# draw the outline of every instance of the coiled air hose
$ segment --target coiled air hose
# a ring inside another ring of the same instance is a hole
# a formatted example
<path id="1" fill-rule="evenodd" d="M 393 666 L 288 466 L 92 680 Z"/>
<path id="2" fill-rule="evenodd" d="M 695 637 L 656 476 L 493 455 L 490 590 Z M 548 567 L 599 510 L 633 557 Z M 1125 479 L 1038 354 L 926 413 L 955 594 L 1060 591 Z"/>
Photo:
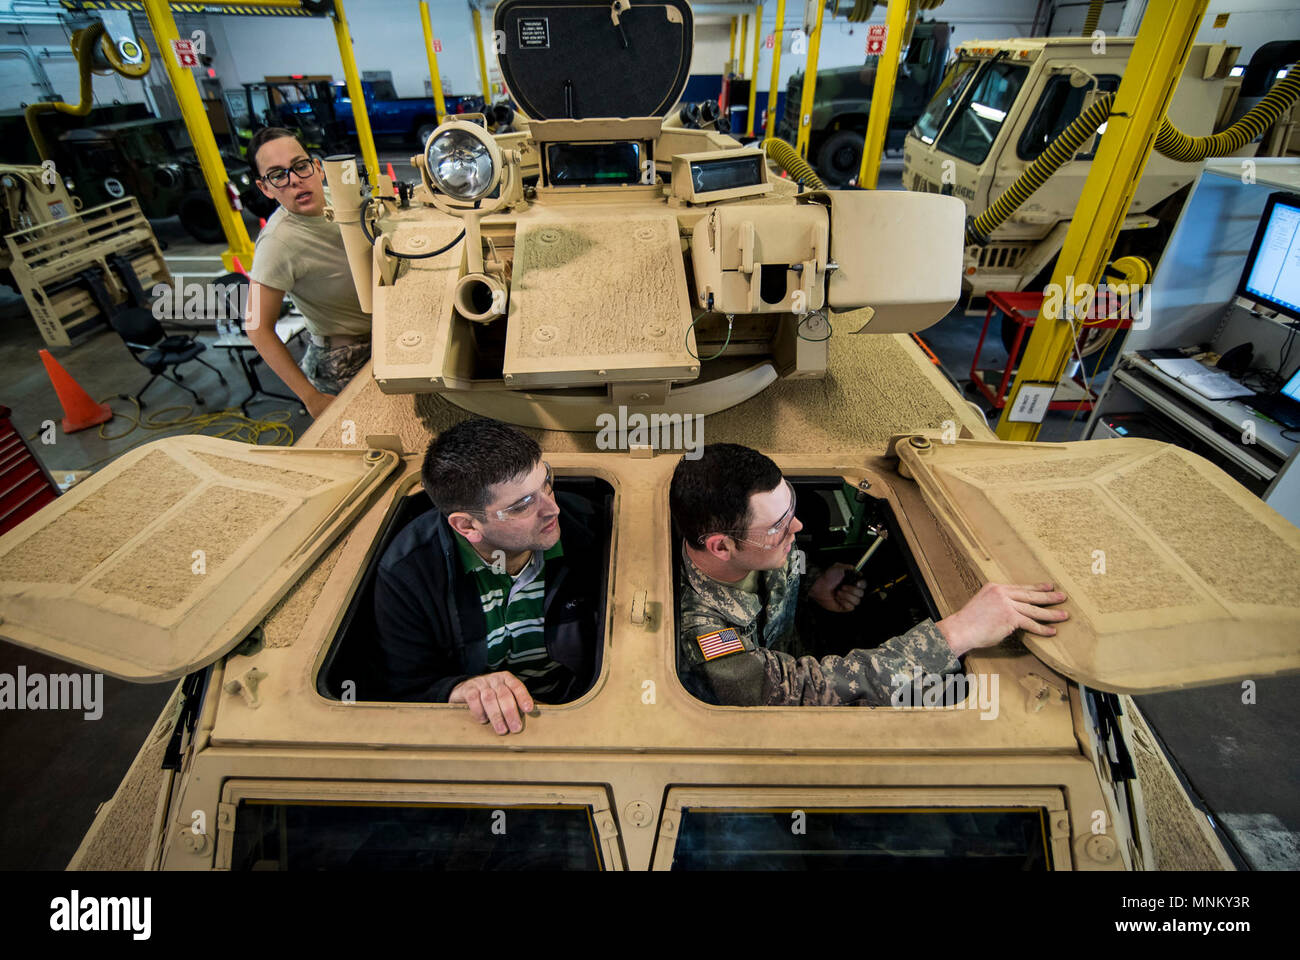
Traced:
<path id="1" fill-rule="evenodd" d="M 97 22 L 75 35 L 73 42 L 73 51 L 79 71 L 80 102 L 75 106 L 61 101 L 40 102 L 29 104 L 25 110 L 26 124 L 41 161 L 50 160 L 50 152 L 37 117 L 42 113 L 56 111 L 75 116 L 87 116 L 94 105 L 92 72 L 94 47 L 104 35 L 105 29 L 101 22 Z"/>
<path id="2" fill-rule="evenodd" d="M 874 7 L 887 5 L 888 0 L 855 0 L 853 7 L 847 14 L 847 21 L 855 23 L 868 21 L 872 16 Z M 945 0 L 911 0 L 909 15 L 909 20 L 915 20 L 915 10 L 933 10 L 942 5 Z M 905 39 L 902 47 L 906 49 L 907 44 Z"/>
<path id="3" fill-rule="evenodd" d="M 1057 136 L 1017 179 L 985 212 L 967 219 L 966 240 L 968 244 L 985 244 L 994 230 L 999 226 L 1062 165 L 1067 162 L 1107 118 L 1115 93 L 1107 93 L 1100 97 Z M 1193 137 L 1181 132 L 1165 117 L 1153 146 L 1157 152 L 1178 162 L 1198 162 L 1212 156 L 1227 155 L 1251 142 L 1272 124 L 1300 98 L 1300 64 L 1297 64 L 1249 111 L 1227 129 L 1213 135 Z"/>
<path id="4" fill-rule="evenodd" d="M 1274 84 L 1266 95 L 1249 111 L 1228 128 L 1215 134 L 1199 137 L 1191 137 L 1174 127 L 1166 117 L 1157 136 L 1154 148 L 1164 156 L 1183 162 L 1198 162 L 1212 156 L 1222 156 L 1234 152 L 1257 138 L 1300 98 L 1300 62 L 1291 67 L 1286 76 Z"/>
<path id="5" fill-rule="evenodd" d="M 1090 38 L 1096 29 L 1106 0 L 1090 0 L 1086 16 L 1082 30 L 1082 36 Z"/>
<path id="6" fill-rule="evenodd" d="M 767 138 L 762 141 L 762 147 L 766 155 L 798 181 L 802 182 L 805 189 L 822 190 L 827 188 L 814 171 L 790 144 L 778 138 Z"/>

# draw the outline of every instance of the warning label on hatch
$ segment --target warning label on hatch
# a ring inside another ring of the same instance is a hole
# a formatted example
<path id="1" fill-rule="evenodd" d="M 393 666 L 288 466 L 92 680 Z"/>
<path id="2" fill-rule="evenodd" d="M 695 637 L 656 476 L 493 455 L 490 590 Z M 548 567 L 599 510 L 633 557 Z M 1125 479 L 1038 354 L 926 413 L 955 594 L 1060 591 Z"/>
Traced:
<path id="1" fill-rule="evenodd" d="M 521 18 L 518 22 L 518 38 L 521 48 L 549 48 L 549 27 L 548 18 L 540 17 L 538 18 Z"/>

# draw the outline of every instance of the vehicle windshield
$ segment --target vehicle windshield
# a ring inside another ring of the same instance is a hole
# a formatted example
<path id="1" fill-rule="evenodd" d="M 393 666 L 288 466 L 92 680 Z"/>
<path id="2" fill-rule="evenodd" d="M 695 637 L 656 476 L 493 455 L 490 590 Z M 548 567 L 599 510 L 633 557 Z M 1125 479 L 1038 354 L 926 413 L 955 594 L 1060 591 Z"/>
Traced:
<path id="1" fill-rule="evenodd" d="M 1019 93 L 1028 72 L 1027 66 L 998 62 L 989 65 L 980 75 L 971 94 L 961 111 L 954 116 L 941 135 L 938 146 L 944 152 L 973 164 L 981 164 L 986 157 Z"/>
<path id="2" fill-rule="evenodd" d="M 950 112 L 960 98 L 978 66 L 978 62 L 973 60 L 966 60 L 955 63 L 941 82 L 932 99 L 910 132 L 927 144 L 933 143 L 939 131 L 946 121 Z"/>

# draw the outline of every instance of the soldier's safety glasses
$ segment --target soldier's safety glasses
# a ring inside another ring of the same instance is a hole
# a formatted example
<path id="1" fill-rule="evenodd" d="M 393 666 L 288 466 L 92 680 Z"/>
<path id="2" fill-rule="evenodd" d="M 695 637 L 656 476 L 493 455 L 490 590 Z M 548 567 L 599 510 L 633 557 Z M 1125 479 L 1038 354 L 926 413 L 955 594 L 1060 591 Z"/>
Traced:
<path id="1" fill-rule="evenodd" d="M 797 498 L 795 490 L 788 480 L 783 478 L 783 482 L 790 494 L 790 506 L 775 523 L 764 531 L 764 540 L 759 541 L 746 538 L 735 534 L 749 532 L 748 529 L 736 531 L 723 530 L 718 532 L 731 536 L 736 541 L 750 544 L 765 550 L 776 549 L 784 540 L 795 517 Z M 700 537 L 701 547 L 707 537 Z"/>
<path id="2" fill-rule="evenodd" d="M 553 473 L 550 464 L 542 461 L 546 471 L 544 481 L 540 489 L 521 498 L 511 505 L 499 510 L 477 512 L 479 516 L 495 518 L 502 521 L 528 518 L 535 514 L 541 501 L 542 493 L 550 495 L 553 491 Z"/>
<path id="3" fill-rule="evenodd" d="M 288 168 L 273 168 L 266 173 L 262 179 L 275 187 L 285 187 L 289 182 L 290 171 L 301 180 L 310 179 L 316 171 L 315 161 L 309 158 L 303 158 L 296 161 Z"/>

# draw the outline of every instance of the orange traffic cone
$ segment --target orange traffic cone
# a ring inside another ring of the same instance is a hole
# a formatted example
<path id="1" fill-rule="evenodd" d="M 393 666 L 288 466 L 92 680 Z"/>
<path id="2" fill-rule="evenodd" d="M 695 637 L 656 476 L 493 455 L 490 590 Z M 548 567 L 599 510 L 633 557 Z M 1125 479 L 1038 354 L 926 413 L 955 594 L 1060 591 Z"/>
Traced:
<path id="1" fill-rule="evenodd" d="M 389 178 L 391 182 L 395 184 L 397 181 L 392 163 L 388 161 L 387 166 L 387 173 Z"/>
<path id="2" fill-rule="evenodd" d="M 258 220 L 259 228 L 259 232 L 266 229 L 267 221 L 265 217 L 259 217 Z"/>
<path id="3" fill-rule="evenodd" d="M 76 381 L 46 349 L 40 349 L 40 355 L 55 389 L 64 412 L 62 426 L 65 433 L 74 432 L 106 422 L 113 417 L 113 412 L 107 403 L 96 403 Z"/>
<path id="4" fill-rule="evenodd" d="M 232 254 L 232 262 L 234 271 L 248 278 L 248 274 L 237 255 Z"/>

